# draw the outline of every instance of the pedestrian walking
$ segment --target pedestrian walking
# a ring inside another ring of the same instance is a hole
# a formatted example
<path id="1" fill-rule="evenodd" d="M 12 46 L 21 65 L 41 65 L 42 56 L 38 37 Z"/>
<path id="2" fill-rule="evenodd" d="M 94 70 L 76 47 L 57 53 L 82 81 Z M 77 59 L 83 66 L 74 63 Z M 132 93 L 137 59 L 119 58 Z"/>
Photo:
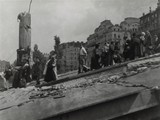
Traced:
<path id="1" fill-rule="evenodd" d="M 140 39 L 136 33 L 133 34 L 133 39 L 132 37 L 134 44 L 135 54 L 135 58 L 140 58 L 141 56 L 141 50 L 140 46 L 141 48 L 141 43 Z"/>
<path id="2" fill-rule="evenodd" d="M 114 49 L 115 53 L 114 51 L 114 55 L 113 59 L 115 63 L 121 63 L 122 59 L 121 61 L 120 48 L 119 42 L 116 42 L 115 45 Z"/>
<path id="3" fill-rule="evenodd" d="M 101 67 L 100 64 L 100 53 L 99 44 L 96 44 L 92 54 L 91 63 L 91 70 L 95 69 L 99 69 Z"/>
<path id="4" fill-rule="evenodd" d="M 127 39 L 124 45 L 124 49 L 123 54 L 125 62 L 126 61 L 130 59 L 130 41 L 131 40 Z"/>
<path id="5" fill-rule="evenodd" d="M 79 68 L 78 73 L 80 73 L 85 72 L 83 70 L 83 66 L 85 66 L 86 65 L 87 53 L 86 49 L 84 48 L 82 44 L 81 43 L 79 54 Z"/>
<path id="6" fill-rule="evenodd" d="M 43 74 L 44 76 L 44 81 L 49 82 L 58 80 L 57 79 L 57 75 L 56 60 L 56 55 L 54 54 L 55 55 L 51 55 L 45 66 Z"/>
<path id="7" fill-rule="evenodd" d="M 160 51 L 160 41 L 157 35 L 154 35 L 154 53 L 159 53 Z"/>
<path id="8" fill-rule="evenodd" d="M 40 62 L 38 58 L 36 56 L 34 63 L 32 67 L 32 79 L 35 80 L 36 80 L 36 84 L 39 85 L 40 83 L 40 79 L 39 81 L 40 77 L 40 73 L 41 71 L 40 66 Z"/>
<path id="9" fill-rule="evenodd" d="M 114 49 L 114 42 L 112 40 L 109 46 L 109 59 L 108 63 L 109 65 L 113 65 L 113 58 L 115 50 Z"/>
<path id="10" fill-rule="evenodd" d="M 109 52 L 109 43 L 105 43 L 102 49 L 101 60 L 102 66 L 104 67 L 108 66 Z"/>
<path id="11" fill-rule="evenodd" d="M 137 34 L 133 33 L 130 43 L 130 52 L 129 50 L 130 56 L 130 60 L 134 60 L 135 58 L 135 43 L 136 39 L 135 41 L 136 35 Z"/>
<path id="12" fill-rule="evenodd" d="M 140 36 L 140 45 L 141 57 L 145 57 L 145 32 L 142 32 Z"/>
<path id="13" fill-rule="evenodd" d="M 153 47 L 152 44 L 153 46 L 152 39 L 151 35 L 149 31 L 146 32 L 145 41 L 145 50 L 146 56 L 153 54 Z"/>

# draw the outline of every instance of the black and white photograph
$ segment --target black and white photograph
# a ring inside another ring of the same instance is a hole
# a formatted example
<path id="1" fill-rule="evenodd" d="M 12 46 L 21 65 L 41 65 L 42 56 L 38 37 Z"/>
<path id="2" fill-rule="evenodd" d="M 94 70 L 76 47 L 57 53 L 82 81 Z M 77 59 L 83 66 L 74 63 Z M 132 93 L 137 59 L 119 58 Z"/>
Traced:
<path id="1" fill-rule="evenodd" d="M 160 0 L 0 0 L 0 120 L 160 120 Z"/>

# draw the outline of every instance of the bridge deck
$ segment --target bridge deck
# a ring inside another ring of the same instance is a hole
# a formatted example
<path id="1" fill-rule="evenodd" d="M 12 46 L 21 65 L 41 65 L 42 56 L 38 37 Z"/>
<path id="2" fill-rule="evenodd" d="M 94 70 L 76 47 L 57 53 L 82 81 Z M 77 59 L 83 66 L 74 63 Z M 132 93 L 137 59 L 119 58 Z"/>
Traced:
<path id="1" fill-rule="evenodd" d="M 58 84 L 48 88 L 42 87 L 40 90 L 36 91 L 37 89 L 33 87 L 22 89 L 13 89 L 0 93 L 0 119 L 5 120 L 16 120 L 23 119 L 21 120 L 48 119 L 52 119 L 53 116 L 55 120 L 56 119 L 60 119 L 59 115 L 69 114 L 75 111 L 81 110 L 85 111 L 86 108 L 88 108 L 87 112 L 93 106 L 100 104 L 99 106 L 107 106 L 104 112 L 104 109 L 99 112 L 97 108 L 97 113 L 92 111 L 91 113 L 96 115 L 91 115 L 90 118 L 97 120 L 96 116 L 102 119 L 104 115 L 98 116 L 100 112 L 103 113 L 108 113 L 105 119 L 109 119 L 118 117 L 122 115 L 129 114 L 136 111 L 145 109 L 156 106 L 159 104 L 158 100 L 151 91 L 152 87 L 156 86 L 160 86 L 160 71 L 159 64 L 154 64 L 149 67 L 141 70 L 144 72 L 135 73 L 131 71 L 132 74 L 127 77 L 123 74 L 123 67 L 106 72 L 104 71 L 97 74 L 92 75 L 78 78 L 74 81 L 70 81 L 63 83 Z M 124 102 L 123 107 L 120 107 L 121 111 L 115 107 Z M 55 91 L 62 92 L 62 95 L 53 95 Z M 82 117 L 80 117 L 83 113 L 79 114 L 79 115 L 80 120 L 86 120 Z M 126 105 L 127 108 L 125 110 L 121 109 Z M 72 118 L 64 118 L 70 120 L 75 119 L 74 117 Z M 43 92 L 43 97 L 41 96 L 37 97 L 38 93 L 40 96 Z M 159 61 L 160 59 L 157 57 L 155 61 Z M 127 102 L 123 101 L 130 101 L 127 107 Z M 128 64 L 128 67 L 132 66 L 132 64 Z M 128 99 L 122 99 L 126 97 Z M 139 100 L 141 102 L 135 102 Z M 34 93 L 35 95 L 37 98 L 34 97 Z M 142 92 L 147 90 L 147 92 Z M 117 102 L 113 102 L 117 100 Z M 90 115 L 89 114 L 84 115 Z"/>

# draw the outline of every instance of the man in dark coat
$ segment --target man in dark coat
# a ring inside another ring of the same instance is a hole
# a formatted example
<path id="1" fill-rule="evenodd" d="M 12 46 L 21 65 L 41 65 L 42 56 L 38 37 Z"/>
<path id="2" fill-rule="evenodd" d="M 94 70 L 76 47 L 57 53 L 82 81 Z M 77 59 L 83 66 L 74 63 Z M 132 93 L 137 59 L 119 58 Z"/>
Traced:
<path id="1" fill-rule="evenodd" d="M 12 86 L 14 88 L 19 88 L 26 87 L 26 80 L 24 78 L 23 73 L 24 75 L 23 70 L 23 66 L 18 66 L 20 67 L 15 67 L 15 72 L 13 81 Z"/>
<path id="2" fill-rule="evenodd" d="M 146 32 L 145 40 L 145 44 L 146 54 L 147 56 L 153 54 L 153 48 L 152 39 L 151 35 L 149 31 Z"/>
<path id="3" fill-rule="evenodd" d="M 30 82 L 31 82 L 31 76 L 30 78 L 31 73 L 31 69 L 29 64 L 29 60 L 25 60 L 25 63 L 22 67 L 22 78 L 24 78 L 27 83 Z"/>
<path id="4" fill-rule="evenodd" d="M 39 82 L 41 70 L 40 69 L 40 62 L 38 58 L 36 57 L 34 62 L 36 63 L 33 64 L 32 71 L 32 79 L 35 80 L 36 80 L 38 86 L 40 84 L 40 80 Z"/>
<path id="5" fill-rule="evenodd" d="M 127 40 L 124 45 L 124 49 L 123 53 L 124 59 L 126 62 L 130 57 L 130 40 Z"/>
<path id="6" fill-rule="evenodd" d="M 133 33 L 130 43 L 130 52 L 129 50 L 130 56 L 130 60 L 134 60 L 135 58 L 135 53 L 136 55 L 135 50 L 136 50 L 135 47 L 136 49 L 135 45 L 136 47 L 135 43 L 136 39 L 136 35 L 137 34 Z"/>
<path id="7" fill-rule="evenodd" d="M 100 51 L 99 48 L 99 44 L 96 44 L 95 46 L 95 50 L 94 48 L 91 60 L 91 70 L 95 69 L 99 69 L 101 67 L 100 64 L 100 60 L 99 62 L 100 58 L 100 53 L 99 55 Z"/>
<path id="8" fill-rule="evenodd" d="M 120 53 L 120 46 L 119 42 L 116 42 L 115 45 L 114 49 L 115 53 L 114 54 L 114 58 L 113 58 L 115 63 L 121 63 L 122 61 Z"/>
<path id="9" fill-rule="evenodd" d="M 135 51 L 135 58 L 139 58 L 143 55 L 141 55 L 141 50 L 140 45 L 141 47 L 140 43 L 141 44 L 140 38 L 138 38 L 136 34 L 133 34 L 133 38 L 132 38 L 134 43 Z"/>
<path id="10" fill-rule="evenodd" d="M 109 46 L 109 65 L 113 65 L 113 61 L 114 51 L 114 42 L 112 40 Z"/>

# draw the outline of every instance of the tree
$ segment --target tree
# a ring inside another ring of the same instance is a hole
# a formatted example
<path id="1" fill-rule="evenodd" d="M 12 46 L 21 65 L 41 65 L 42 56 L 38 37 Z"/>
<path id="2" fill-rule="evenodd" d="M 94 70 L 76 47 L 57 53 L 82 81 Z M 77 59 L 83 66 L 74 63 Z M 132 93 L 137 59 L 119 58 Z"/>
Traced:
<path id="1" fill-rule="evenodd" d="M 57 55 L 57 70 L 59 74 L 60 70 L 60 66 L 61 66 L 60 60 L 62 56 L 62 49 L 60 49 L 60 42 L 61 44 L 60 40 L 60 36 L 59 38 L 56 34 L 56 36 L 54 36 L 55 43 L 54 48 L 55 52 Z"/>
<path id="2" fill-rule="evenodd" d="M 60 39 L 57 35 L 55 36 L 54 37 L 55 43 L 54 48 L 56 53 L 57 53 L 59 48 L 60 43 Z"/>

